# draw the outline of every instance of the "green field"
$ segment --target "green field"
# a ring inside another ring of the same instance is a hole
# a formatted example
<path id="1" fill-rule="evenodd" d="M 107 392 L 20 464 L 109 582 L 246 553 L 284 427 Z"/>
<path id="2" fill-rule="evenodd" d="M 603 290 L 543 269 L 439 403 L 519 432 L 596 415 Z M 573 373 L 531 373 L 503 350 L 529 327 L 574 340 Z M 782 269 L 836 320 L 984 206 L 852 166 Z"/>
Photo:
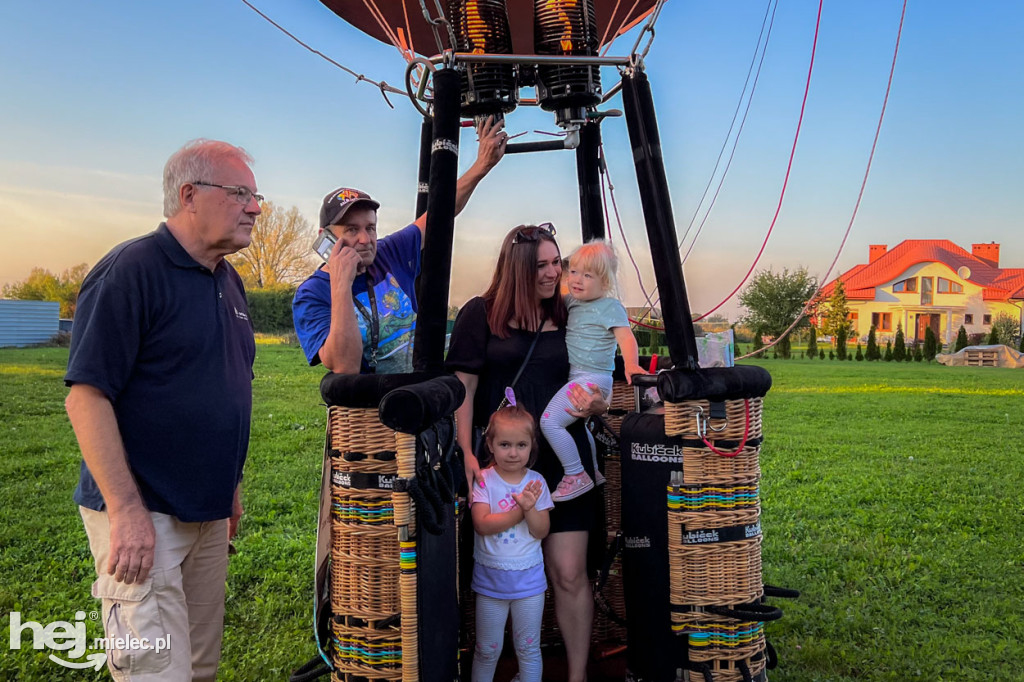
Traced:
<path id="1" fill-rule="evenodd" d="M 786 618 L 767 627 L 782 662 L 773 681 L 914 680 L 1024 680 L 1020 656 L 1024 634 L 1024 375 L 1020 370 L 945 367 L 923 364 L 763 360 L 776 382 L 765 403 L 762 494 L 765 582 L 802 589 L 800 601 L 782 604 Z M 295 346 L 258 346 L 253 435 L 246 475 L 246 513 L 231 565 L 221 680 L 280 680 L 314 653 L 310 628 L 315 521 L 325 418 L 316 386 L 322 372 L 307 368 Z M 0 613 L 7 642 L 8 612 L 19 611 L 23 621 L 72 620 L 76 611 L 92 612 L 98 605 L 89 595 L 93 565 L 72 495 L 80 459 L 63 409 L 65 349 L 0 350 Z M 0 680 L 97 680 L 106 674 L 61 668 L 33 649 L 27 632 L 21 649 L 0 656 Z M 86 619 L 89 637 L 100 636 L 99 624 Z"/>

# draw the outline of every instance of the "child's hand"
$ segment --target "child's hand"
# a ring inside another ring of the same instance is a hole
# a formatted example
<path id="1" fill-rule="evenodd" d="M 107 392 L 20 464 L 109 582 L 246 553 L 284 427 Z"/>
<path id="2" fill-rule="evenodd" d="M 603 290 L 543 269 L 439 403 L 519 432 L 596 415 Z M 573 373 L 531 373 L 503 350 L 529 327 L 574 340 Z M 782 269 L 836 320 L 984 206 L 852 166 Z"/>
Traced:
<path id="1" fill-rule="evenodd" d="M 538 500 L 542 491 L 540 480 L 533 480 L 524 486 L 523 491 L 517 494 L 513 492 L 512 496 L 518 506 L 522 509 L 524 513 L 530 511 L 534 507 Z"/>
<path id="2" fill-rule="evenodd" d="M 627 384 L 631 385 L 633 376 L 638 374 L 645 375 L 649 373 L 642 367 L 638 364 L 627 362 L 624 368 Z"/>

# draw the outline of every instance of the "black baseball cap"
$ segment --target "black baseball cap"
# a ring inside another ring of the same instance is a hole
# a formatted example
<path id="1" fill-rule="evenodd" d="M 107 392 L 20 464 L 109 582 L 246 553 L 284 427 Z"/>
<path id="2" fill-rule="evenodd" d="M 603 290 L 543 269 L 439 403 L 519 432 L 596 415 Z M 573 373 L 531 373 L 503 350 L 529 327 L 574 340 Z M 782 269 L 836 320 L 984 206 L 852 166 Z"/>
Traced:
<path id="1" fill-rule="evenodd" d="M 357 204 L 362 203 L 375 210 L 381 205 L 366 193 L 356 189 L 343 187 L 334 190 L 323 199 L 320 215 L 320 228 L 322 229 L 338 223 L 352 206 Z"/>

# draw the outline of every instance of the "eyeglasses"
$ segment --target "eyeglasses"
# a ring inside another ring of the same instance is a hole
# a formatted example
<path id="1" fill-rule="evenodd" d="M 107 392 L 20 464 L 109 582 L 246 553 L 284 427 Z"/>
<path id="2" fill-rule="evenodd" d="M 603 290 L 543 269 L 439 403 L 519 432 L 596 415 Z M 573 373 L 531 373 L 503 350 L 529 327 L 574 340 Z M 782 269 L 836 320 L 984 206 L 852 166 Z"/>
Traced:
<path id="1" fill-rule="evenodd" d="M 525 242 L 530 242 L 537 241 L 542 238 L 541 235 L 546 235 L 553 238 L 556 234 L 555 226 L 550 221 L 536 226 L 525 227 L 518 230 L 512 240 L 513 245 Z"/>
<path id="2" fill-rule="evenodd" d="M 217 187 L 225 190 L 229 196 L 233 196 L 238 204 L 247 205 L 254 197 L 258 203 L 263 203 L 265 199 L 264 195 L 252 192 L 249 188 L 242 186 L 225 185 L 196 181 L 190 184 L 201 186 Z"/>

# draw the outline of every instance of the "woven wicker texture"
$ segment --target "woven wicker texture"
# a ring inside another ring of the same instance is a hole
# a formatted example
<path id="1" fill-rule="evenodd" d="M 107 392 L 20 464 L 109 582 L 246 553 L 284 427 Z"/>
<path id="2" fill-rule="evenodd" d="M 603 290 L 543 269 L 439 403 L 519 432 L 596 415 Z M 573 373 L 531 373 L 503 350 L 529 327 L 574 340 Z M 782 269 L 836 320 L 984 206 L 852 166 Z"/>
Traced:
<path id="1" fill-rule="evenodd" d="M 617 412 L 621 411 L 632 412 L 635 407 L 635 402 L 634 389 L 624 381 L 613 381 L 612 394 L 610 404 L 610 409 Z M 620 414 L 610 414 L 605 417 L 606 422 L 618 437 L 620 430 L 624 415 Z"/>
<path id="2" fill-rule="evenodd" d="M 337 670 L 333 678 L 345 682 L 415 680 L 419 678 L 417 643 L 416 592 L 416 555 L 414 539 L 400 545 L 399 534 L 415 534 L 413 508 L 408 494 L 379 489 L 346 488 L 339 483 L 332 483 L 331 607 L 337 619 L 332 623 L 334 660 Z M 328 447 L 337 453 L 331 460 L 332 472 L 353 474 L 402 474 L 414 471 L 416 442 L 409 437 L 396 444 L 398 434 L 380 423 L 377 410 L 331 406 L 328 411 Z M 403 653 L 402 638 L 411 643 Z"/>
<path id="3" fill-rule="evenodd" d="M 351 408 L 339 406 L 332 406 L 328 409 L 329 447 L 340 452 L 375 453 L 385 451 L 393 451 L 395 447 L 395 432 L 380 423 L 378 409 L 362 408 Z"/>
<path id="4" fill-rule="evenodd" d="M 331 599 L 332 609 L 335 614 L 370 619 L 383 619 L 399 612 L 398 576 L 399 572 L 397 531 L 393 526 L 371 527 L 365 525 L 335 522 L 332 526 Z"/>
<path id="5" fill-rule="evenodd" d="M 736 451 L 740 443 L 761 438 L 763 399 L 756 398 L 748 400 L 731 400 L 725 402 L 726 420 L 710 419 L 710 403 L 706 400 L 687 401 L 680 403 L 666 403 L 665 420 L 666 435 L 683 437 L 688 440 L 697 440 L 702 436 L 713 445 L 724 440 L 730 443 L 715 448 L 732 453 Z M 713 451 L 710 447 L 683 447 L 683 482 L 687 484 L 713 484 L 726 485 L 755 484 L 760 475 L 759 462 L 760 446 L 745 446 L 734 456 L 725 457 Z M 707 428 L 698 430 L 703 423 Z"/>
<path id="6" fill-rule="evenodd" d="M 761 536 L 729 542 L 684 545 L 682 540 L 684 528 L 674 512 L 669 519 L 668 537 L 670 570 L 670 599 L 672 604 L 705 606 L 710 605 L 726 606 L 754 602 L 763 594 L 761 567 Z M 723 520 L 722 525 L 708 524 L 706 528 L 723 527 L 736 524 Z M 736 513 L 722 514 L 727 517 Z M 686 530 L 695 530 L 687 525 Z"/>
<path id="7" fill-rule="evenodd" d="M 706 400 L 694 400 L 677 403 L 665 402 L 665 435 L 695 438 L 698 436 L 697 425 L 698 416 L 707 421 L 708 430 L 707 438 L 713 442 L 717 440 L 741 441 L 746 431 L 748 438 L 761 438 L 762 429 L 763 398 L 755 398 L 747 400 L 725 400 L 726 420 L 710 419 L 710 402 Z M 749 404 L 749 429 L 747 425 L 747 404 Z"/>
<path id="8" fill-rule="evenodd" d="M 380 630 L 370 627 L 356 627 L 335 622 L 331 624 L 332 633 L 332 652 L 336 670 L 331 679 L 337 682 L 351 682 L 356 678 L 363 678 L 369 682 L 396 682 L 402 679 L 402 652 L 401 637 L 397 627 Z"/>
<path id="9" fill-rule="evenodd" d="M 745 678 L 734 660 L 714 660 L 708 662 L 712 671 L 712 678 L 714 682 L 742 682 Z M 765 670 L 766 664 L 766 658 L 762 657 L 756 661 L 746 660 L 751 677 L 755 677 Z M 690 670 L 686 672 L 686 682 L 706 682 L 702 672 Z"/>
<path id="10" fill-rule="evenodd" d="M 601 594 L 606 604 L 613 612 L 621 618 L 625 617 L 625 601 L 623 591 L 623 584 L 621 558 L 621 552 L 610 568 L 608 577 Z M 593 627 L 591 640 L 593 644 L 602 644 L 612 642 L 625 642 L 627 633 L 625 628 L 617 623 L 605 613 L 605 611 L 595 605 Z"/>

